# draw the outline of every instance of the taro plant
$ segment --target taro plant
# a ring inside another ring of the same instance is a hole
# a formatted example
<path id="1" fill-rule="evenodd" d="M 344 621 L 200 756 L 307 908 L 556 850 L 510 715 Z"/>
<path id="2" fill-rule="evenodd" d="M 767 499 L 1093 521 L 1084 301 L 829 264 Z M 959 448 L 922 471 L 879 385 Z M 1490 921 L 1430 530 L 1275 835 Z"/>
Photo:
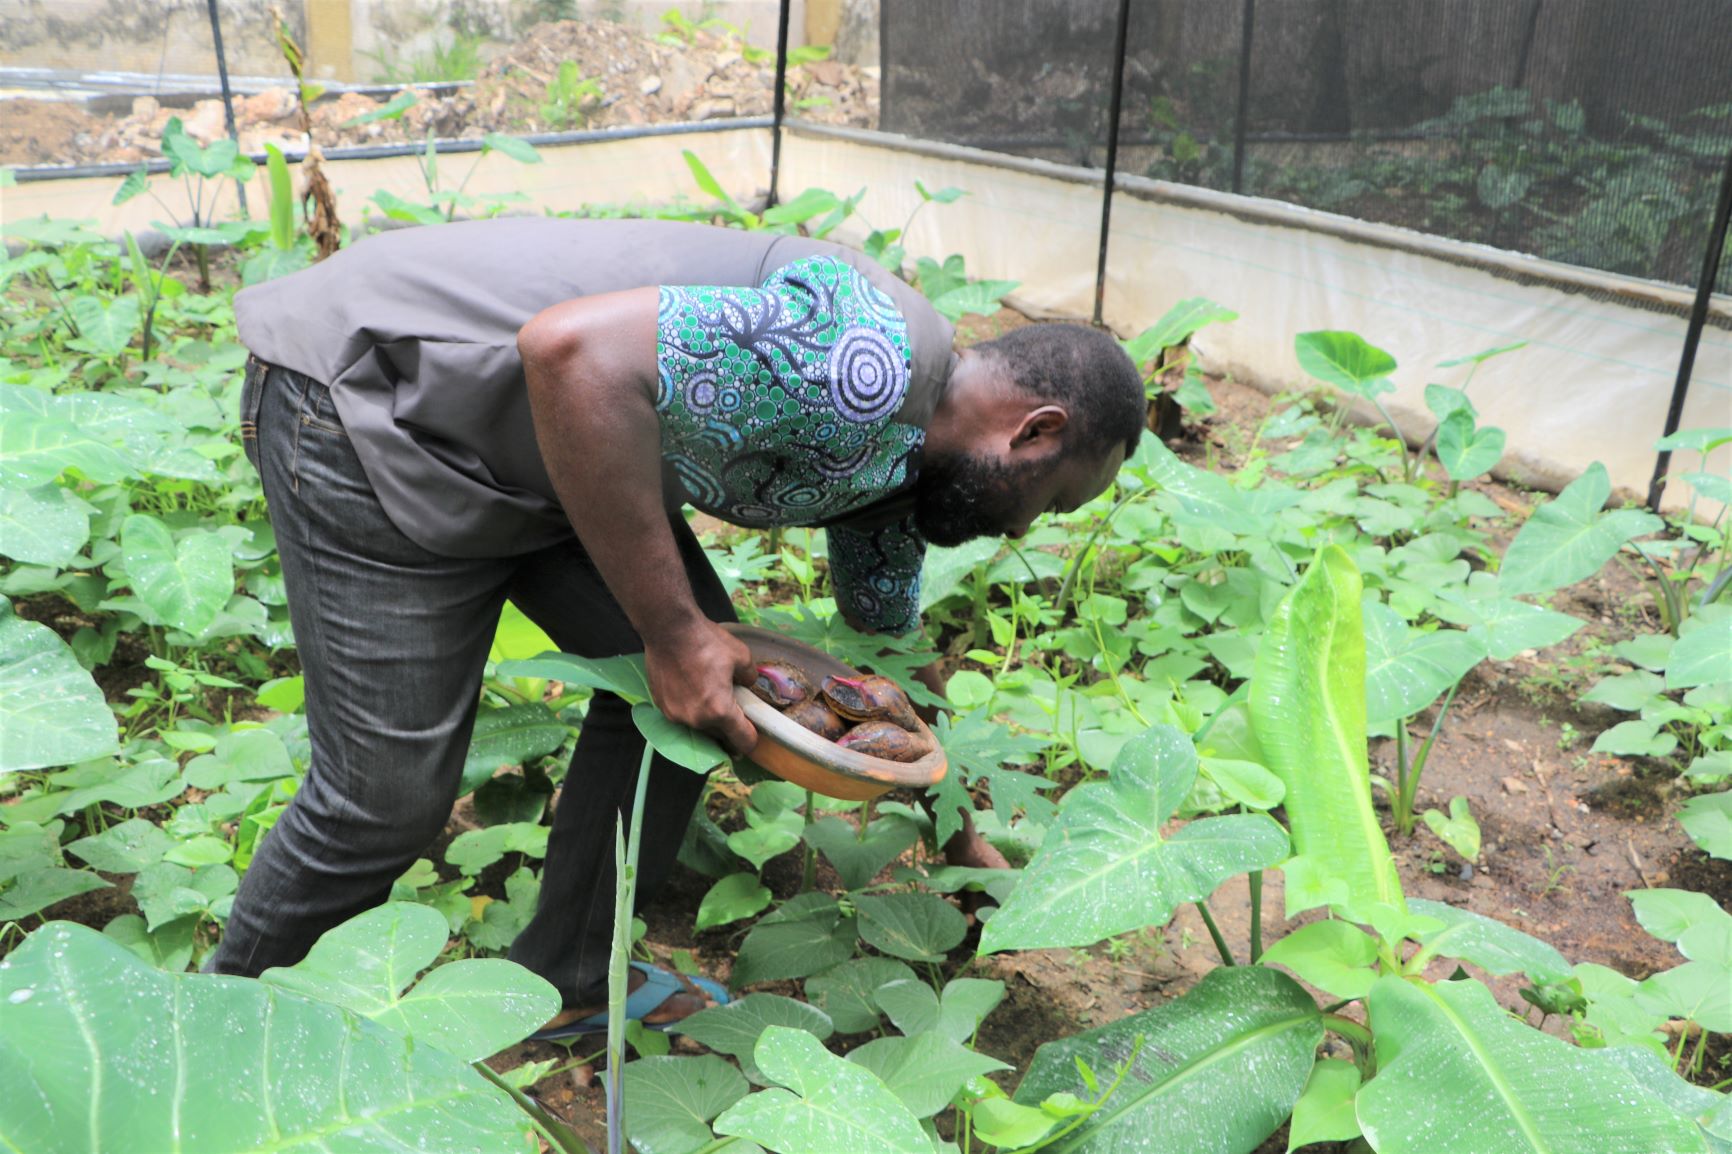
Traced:
<path id="1" fill-rule="evenodd" d="M 1493 974 L 1525 973 L 1538 984 L 1568 981 L 1571 968 L 1553 948 L 1490 919 L 1405 895 L 1375 814 L 1366 757 L 1366 656 L 1360 575 L 1344 550 L 1328 545 L 1277 609 L 1257 658 L 1250 696 L 1251 733 L 1283 789 L 1288 835 L 1263 815 L 1200 819 L 1164 836 L 1163 822 L 1194 787 L 1199 759 L 1184 731 L 1160 726 L 1125 746 L 1106 783 L 1074 789 L 1059 806 L 1058 839 L 1049 839 L 981 938 L 983 951 L 1092 942 L 1109 933 L 1167 919 L 1181 901 L 1202 901 L 1226 876 L 1280 863 L 1289 917 L 1323 906 L 1332 917 L 1300 927 L 1242 967 L 1221 944 L 1224 966 L 1173 1003 L 1042 1048 L 1014 1099 L 1089 1089 L 1075 1064 L 1134 1051 L 1131 1085 L 1054 1148 L 1077 1151 L 1114 1150 L 1130 1139 L 1152 1148 L 1250 1151 L 1291 1118 L 1290 1145 L 1359 1139 L 1376 1152 L 1706 1150 L 1728 1116 L 1725 1097 L 1687 1086 L 1669 1069 L 1632 1050 L 1580 1050 L 1508 1017 L 1484 985 L 1458 970 L 1441 980 L 1429 977 L 1434 959 L 1465 960 Z M 1327 1032 L 1339 1036 L 1353 1057 L 1318 1060 L 1317 1047 Z M 1276 967 L 1286 968 L 1335 1000 L 1322 1007 Z"/>
<path id="2" fill-rule="evenodd" d="M 238 145 L 227 137 L 203 146 L 186 132 L 179 117 L 170 117 L 163 131 L 160 147 L 170 162 L 170 175 L 181 179 L 186 191 L 189 214 L 186 223 L 156 225 L 171 241 L 191 245 L 198 261 L 200 291 L 210 291 L 209 251 L 212 245 L 233 245 L 251 236 L 257 227 L 246 221 L 218 225 L 212 218 L 217 188 L 222 180 L 248 181 L 256 171 L 253 160 L 240 154 Z M 142 165 L 127 176 L 113 199 L 118 205 L 146 192 L 173 213 L 152 188 L 147 168 Z"/>
<path id="3" fill-rule="evenodd" d="M 470 196 L 464 190 L 487 155 L 496 152 L 522 164 L 540 164 L 542 159 L 538 151 L 523 139 L 497 132 L 487 132 L 481 139 L 477 155 L 454 190 L 442 188 L 439 167 L 440 156 L 433 127 L 429 125 L 422 148 L 415 158 L 426 191 L 427 203 L 414 203 L 385 188 L 376 192 L 370 200 L 390 219 L 423 225 L 451 222 L 460 210 L 483 217 L 495 216 L 512 204 L 528 201 L 522 193 Z M 413 89 L 405 89 L 389 102 L 344 122 L 344 128 L 381 121 L 401 119 L 419 100 Z"/>

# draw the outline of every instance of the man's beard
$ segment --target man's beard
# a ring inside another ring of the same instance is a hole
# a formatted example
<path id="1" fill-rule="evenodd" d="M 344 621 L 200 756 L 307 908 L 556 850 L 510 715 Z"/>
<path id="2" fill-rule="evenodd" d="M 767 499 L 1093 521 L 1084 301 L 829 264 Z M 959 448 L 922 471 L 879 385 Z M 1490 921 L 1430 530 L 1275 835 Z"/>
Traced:
<path id="1" fill-rule="evenodd" d="M 985 456 L 957 454 L 940 458 L 928 455 L 922 463 L 914 485 L 914 520 L 922 536 L 933 545 L 949 548 L 980 537 L 1001 535 L 1017 523 L 1021 494 L 1039 478 L 1039 463 L 1027 462 L 1013 466 Z"/>

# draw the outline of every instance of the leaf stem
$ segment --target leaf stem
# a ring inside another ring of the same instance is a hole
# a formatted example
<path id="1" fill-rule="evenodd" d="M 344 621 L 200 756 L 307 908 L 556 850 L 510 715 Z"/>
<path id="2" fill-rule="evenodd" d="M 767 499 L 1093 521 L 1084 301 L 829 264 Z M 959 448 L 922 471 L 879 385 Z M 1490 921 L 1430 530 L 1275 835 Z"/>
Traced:
<path id="1" fill-rule="evenodd" d="M 1230 967 L 1237 964 L 1205 901 L 1198 901 L 1194 903 L 1224 964 Z"/>
<path id="2" fill-rule="evenodd" d="M 1262 906 L 1263 870 L 1252 870 L 1248 878 L 1250 898 L 1250 927 L 1249 964 L 1257 964 L 1262 953 Z"/>
<path id="3" fill-rule="evenodd" d="M 550 1147 L 566 1154 L 592 1154 L 587 1145 L 568 1127 L 554 1118 L 538 1103 L 505 1081 L 482 1061 L 471 1063 L 485 1078 L 504 1091 L 529 1117 L 536 1129 L 548 1143 Z"/>
<path id="4" fill-rule="evenodd" d="M 1325 1028 L 1342 1036 L 1359 1046 L 1369 1050 L 1373 1044 L 1373 1035 L 1367 1026 L 1338 1014 L 1327 1013 L 1322 1015 Z"/>

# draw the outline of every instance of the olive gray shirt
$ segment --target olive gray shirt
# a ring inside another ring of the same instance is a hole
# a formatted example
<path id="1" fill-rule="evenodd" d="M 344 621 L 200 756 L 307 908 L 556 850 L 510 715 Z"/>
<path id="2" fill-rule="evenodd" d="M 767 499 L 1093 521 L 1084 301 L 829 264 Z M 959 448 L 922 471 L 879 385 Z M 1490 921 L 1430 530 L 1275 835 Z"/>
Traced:
<path id="1" fill-rule="evenodd" d="M 517 332 L 536 312 L 567 299 L 649 286 L 759 286 L 775 271 L 804 257 L 828 256 L 847 263 L 890 298 L 908 327 L 908 386 L 892 420 L 923 430 L 938 402 L 953 364 L 952 327 L 913 289 L 860 253 L 817 240 L 672 222 L 512 218 L 397 230 L 366 239 L 303 272 L 243 290 L 234 301 L 240 340 L 259 358 L 326 383 L 381 504 L 404 534 L 434 553 L 451 556 L 506 556 L 541 548 L 571 534 L 536 443 L 517 344 Z"/>

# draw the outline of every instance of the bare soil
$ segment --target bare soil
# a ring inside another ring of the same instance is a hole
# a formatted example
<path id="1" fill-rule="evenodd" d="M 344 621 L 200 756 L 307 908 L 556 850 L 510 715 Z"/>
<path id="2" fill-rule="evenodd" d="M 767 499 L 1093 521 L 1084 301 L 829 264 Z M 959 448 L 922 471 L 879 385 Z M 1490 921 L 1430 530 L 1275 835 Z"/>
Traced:
<path id="1" fill-rule="evenodd" d="M 740 41 L 717 32 L 697 31 L 688 42 L 665 41 L 620 24 L 564 21 L 541 24 L 484 68 L 472 86 L 421 91 L 417 104 L 400 118 L 355 125 L 353 120 L 384 105 L 393 96 L 346 92 L 319 99 L 312 108 L 313 134 L 323 150 L 358 145 L 421 142 L 430 130 L 443 139 L 479 138 L 487 132 L 538 133 L 770 115 L 774 93 L 774 60 L 745 59 Z M 176 108 L 152 95 L 140 95 L 126 115 L 95 112 L 75 102 L 17 98 L 0 105 L 0 165 L 131 163 L 161 156 L 161 132 L 171 116 L 180 116 L 188 133 L 206 144 L 227 134 L 222 101 L 207 98 Z M 791 114 L 825 123 L 877 127 L 879 102 L 878 70 L 823 60 L 788 68 L 787 108 Z M 271 142 L 290 155 L 306 152 L 291 87 L 286 85 L 235 99 L 237 134 L 243 150 L 254 154 Z M 600 93 L 558 110 L 552 95 L 564 61 L 576 63 L 579 77 L 596 81 Z"/>

